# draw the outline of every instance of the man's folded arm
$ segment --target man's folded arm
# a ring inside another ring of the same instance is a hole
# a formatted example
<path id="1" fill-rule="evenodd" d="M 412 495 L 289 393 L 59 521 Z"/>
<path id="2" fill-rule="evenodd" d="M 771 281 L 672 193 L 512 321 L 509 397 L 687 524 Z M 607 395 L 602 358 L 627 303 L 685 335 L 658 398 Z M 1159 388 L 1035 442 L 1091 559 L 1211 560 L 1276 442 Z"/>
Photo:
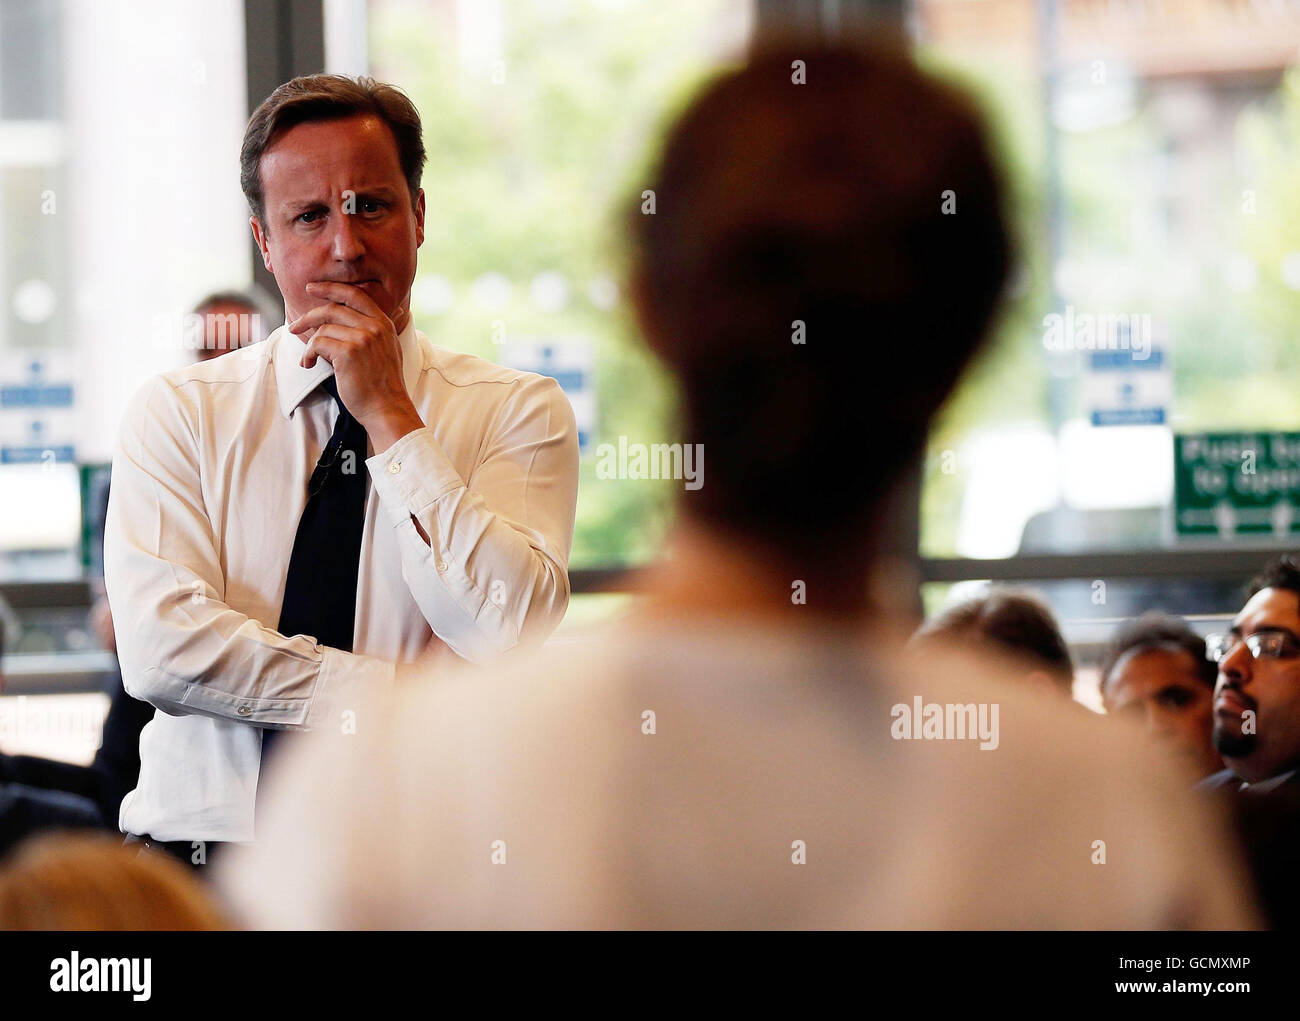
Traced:
<path id="1" fill-rule="evenodd" d="M 227 605 L 215 540 L 202 496 L 195 432 L 166 381 L 158 377 L 138 392 L 127 409 L 114 461 L 105 535 L 105 585 L 114 617 L 123 681 L 128 693 L 171 715 L 201 714 L 263 726 L 311 726 L 366 691 L 393 681 L 394 664 L 325 647 L 304 636 L 287 637 Z"/>
<path id="2" fill-rule="evenodd" d="M 503 404 L 485 440 L 482 457 L 468 480 L 462 479 L 429 428 L 417 429 L 366 461 L 381 503 L 398 535 L 404 580 L 434 633 L 461 657 L 478 662 L 522 644 L 540 643 L 555 629 L 567 607 L 569 592 L 567 564 L 572 541 L 578 482 L 578 445 L 576 424 L 570 403 L 552 378 L 530 376 L 512 385 L 517 389 Z"/>

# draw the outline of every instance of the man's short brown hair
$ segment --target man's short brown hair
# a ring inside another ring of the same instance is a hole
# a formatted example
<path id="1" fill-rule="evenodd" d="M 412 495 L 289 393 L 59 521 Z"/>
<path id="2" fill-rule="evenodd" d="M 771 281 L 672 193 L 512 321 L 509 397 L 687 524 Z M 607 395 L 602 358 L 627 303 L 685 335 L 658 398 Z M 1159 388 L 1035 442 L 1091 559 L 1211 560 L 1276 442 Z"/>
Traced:
<path id="1" fill-rule="evenodd" d="M 400 89 L 369 77 L 350 78 L 342 75 L 316 74 L 297 77 L 275 89 L 252 115 L 245 132 L 240 154 L 241 186 L 252 213 L 265 225 L 263 193 L 260 177 L 260 161 L 264 153 L 282 133 L 299 124 L 372 114 L 386 123 L 394 135 L 401 167 L 414 205 L 417 198 L 426 157 L 419 114 L 410 100 Z"/>
<path id="2" fill-rule="evenodd" d="M 1113 637 L 1103 658 L 1099 673 L 1101 690 L 1105 691 L 1105 686 L 1121 660 L 1130 654 L 1149 651 L 1170 651 L 1187 653 L 1191 658 L 1196 676 L 1211 690 L 1215 687 L 1218 669 L 1216 664 L 1207 659 L 1205 639 L 1191 628 L 1183 618 L 1149 610 L 1138 618 L 1122 626 Z"/>
<path id="3" fill-rule="evenodd" d="M 1054 616 L 1049 608 L 1032 593 L 1014 589 L 999 589 L 955 605 L 921 626 L 915 637 L 922 642 L 936 639 L 954 644 L 996 649 L 1036 664 L 1051 673 L 1067 696 L 1071 693 L 1073 681 L 1073 660 Z"/>

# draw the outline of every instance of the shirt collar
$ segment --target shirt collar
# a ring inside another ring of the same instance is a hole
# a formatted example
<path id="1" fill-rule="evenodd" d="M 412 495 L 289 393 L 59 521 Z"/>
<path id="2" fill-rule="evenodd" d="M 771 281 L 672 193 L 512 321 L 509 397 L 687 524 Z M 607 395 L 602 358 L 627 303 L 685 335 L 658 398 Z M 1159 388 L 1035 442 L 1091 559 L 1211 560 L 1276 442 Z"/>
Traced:
<path id="1" fill-rule="evenodd" d="M 312 368 L 304 368 L 300 363 L 307 344 L 289 331 L 286 324 L 275 331 L 272 340 L 276 346 L 273 355 L 277 385 L 279 406 L 283 416 L 288 419 L 300 403 L 327 378 L 333 374 L 332 365 L 320 358 Z M 413 392 L 423 366 L 423 352 L 411 319 L 398 337 L 402 352 L 403 379 L 408 393 Z"/>

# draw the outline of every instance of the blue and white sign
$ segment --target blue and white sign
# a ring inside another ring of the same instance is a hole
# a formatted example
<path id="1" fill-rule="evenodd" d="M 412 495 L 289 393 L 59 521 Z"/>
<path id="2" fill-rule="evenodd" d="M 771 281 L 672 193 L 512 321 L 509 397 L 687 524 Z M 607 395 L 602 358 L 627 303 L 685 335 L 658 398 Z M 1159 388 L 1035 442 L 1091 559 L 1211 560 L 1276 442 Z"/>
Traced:
<path id="1" fill-rule="evenodd" d="M 0 464 L 33 464 L 75 461 L 74 365 L 71 353 L 62 351 L 21 350 L 0 353 Z"/>
<path id="2" fill-rule="evenodd" d="M 1094 350 L 1084 353 L 1083 398 L 1086 415 L 1092 426 L 1141 425 L 1168 425 L 1173 393 L 1173 381 L 1168 349 L 1166 345 L 1152 343 L 1141 346 L 1124 344 L 1111 349 Z"/>
<path id="3" fill-rule="evenodd" d="M 501 347 L 501 363 L 514 368 L 555 378 L 573 406 L 578 432 L 580 454 L 586 454 L 596 426 L 596 403 L 593 352 L 591 342 L 576 339 L 554 340 L 525 339 L 503 343 Z"/>

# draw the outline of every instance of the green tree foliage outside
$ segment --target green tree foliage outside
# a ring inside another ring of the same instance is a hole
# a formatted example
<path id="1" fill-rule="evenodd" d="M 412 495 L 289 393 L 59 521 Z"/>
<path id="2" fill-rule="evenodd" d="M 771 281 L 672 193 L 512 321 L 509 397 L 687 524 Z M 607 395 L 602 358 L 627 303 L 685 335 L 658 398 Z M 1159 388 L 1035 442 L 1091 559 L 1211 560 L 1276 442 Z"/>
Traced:
<path id="1" fill-rule="evenodd" d="M 597 429 L 581 467 L 578 516 L 571 567 L 642 563 L 656 556 L 670 521 L 680 481 L 597 479 L 594 452 L 600 442 L 690 442 L 676 430 L 672 387 L 658 363 L 643 347 L 623 295 L 627 258 L 623 220 L 646 186 L 652 147 L 666 123 L 727 49 L 726 30 L 736 2 L 693 0 L 689 2 L 548 5 L 506 4 L 502 63 L 463 67 L 455 34 L 436 9 L 386 3 L 371 5 L 370 44 L 374 74 L 402 85 L 421 111 L 429 160 L 423 180 L 427 198 L 426 233 L 412 302 L 418 323 L 436 345 L 501 361 L 492 326 L 500 320 L 507 339 L 580 339 L 592 344 L 597 380 Z M 540 273 L 560 272 L 569 284 L 569 303 L 555 314 L 537 308 L 528 285 Z M 473 281 L 487 273 L 503 275 L 514 286 L 504 308 L 486 309 L 470 295 Z M 436 274 L 450 281 L 456 300 L 438 316 L 421 309 L 421 280 Z M 590 283 L 608 277 L 620 286 L 620 302 L 610 310 L 590 300 Z"/>

